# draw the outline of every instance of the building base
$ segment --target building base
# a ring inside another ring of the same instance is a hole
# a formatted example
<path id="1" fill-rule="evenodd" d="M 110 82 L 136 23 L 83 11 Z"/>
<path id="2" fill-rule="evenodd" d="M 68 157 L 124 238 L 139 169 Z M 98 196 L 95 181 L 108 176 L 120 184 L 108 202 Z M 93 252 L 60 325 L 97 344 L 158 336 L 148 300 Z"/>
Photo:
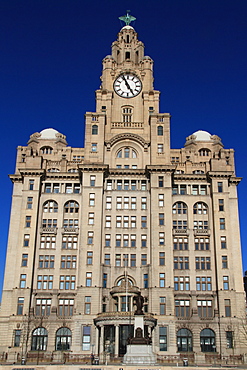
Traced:
<path id="1" fill-rule="evenodd" d="M 157 360 L 157 356 L 153 353 L 151 345 L 144 345 L 131 344 L 127 345 L 127 351 L 123 358 L 123 364 L 130 365 L 139 364 L 152 365 L 156 364 Z"/>

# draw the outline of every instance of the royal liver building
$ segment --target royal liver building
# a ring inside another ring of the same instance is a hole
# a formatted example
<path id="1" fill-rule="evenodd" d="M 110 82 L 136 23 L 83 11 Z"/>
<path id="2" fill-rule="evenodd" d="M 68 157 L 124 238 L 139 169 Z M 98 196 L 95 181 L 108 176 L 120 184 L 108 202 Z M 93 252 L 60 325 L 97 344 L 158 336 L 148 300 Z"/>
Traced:
<path id="1" fill-rule="evenodd" d="M 239 230 L 237 188 L 240 179 L 235 174 L 233 149 L 225 149 L 219 136 L 200 130 L 192 134 L 189 130 L 183 149 L 170 149 L 170 113 L 159 113 L 159 92 L 153 88 L 153 60 L 144 54 L 144 44 L 138 40 L 137 32 L 128 24 L 121 29 L 112 45 L 111 55 L 104 57 L 100 88 L 96 92 L 96 112 L 86 112 L 85 146 L 81 149 L 68 146 L 65 136 L 51 127 L 32 134 L 26 146 L 18 146 L 15 174 L 9 176 L 14 186 L 5 275 L 0 318 L 0 349 L 3 360 L 13 362 L 25 357 L 27 361 L 86 362 L 92 353 L 100 362 L 121 361 L 133 329 L 136 296 L 143 296 L 144 324 L 144 336 L 151 337 L 153 350 L 159 362 L 178 362 L 185 357 L 192 363 L 238 363 L 244 360 L 246 338 L 242 333 L 244 328 L 245 310 Z"/>

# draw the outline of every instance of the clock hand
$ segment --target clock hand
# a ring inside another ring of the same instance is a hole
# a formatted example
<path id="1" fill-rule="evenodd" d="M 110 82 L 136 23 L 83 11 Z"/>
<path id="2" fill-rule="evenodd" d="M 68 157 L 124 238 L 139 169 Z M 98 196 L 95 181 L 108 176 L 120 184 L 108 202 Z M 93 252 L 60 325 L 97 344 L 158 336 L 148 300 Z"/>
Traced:
<path id="1" fill-rule="evenodd" d="M 124 75 L 123 77 L 123 81 L 124 79 L 125 84 L 129 90 L 130 90 L 133 95 L 134 93 L 132 89 L 126 79 Z"/>

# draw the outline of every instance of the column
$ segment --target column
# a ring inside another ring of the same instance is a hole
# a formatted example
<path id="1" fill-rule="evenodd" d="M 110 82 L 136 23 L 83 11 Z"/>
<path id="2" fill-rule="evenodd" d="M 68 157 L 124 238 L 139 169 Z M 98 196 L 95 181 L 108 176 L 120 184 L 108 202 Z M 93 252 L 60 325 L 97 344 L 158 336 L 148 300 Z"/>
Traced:
<path id="1" fill-rule="evenodd" d="M 104 327 L 103 325 L 99 327 L 101 327 L 100 345 L 99 355 L 100 357 L 101 355 L 103 360 L 104 350 Z"/>
<path id="2" fill-rule="evenodd" d="M 115 325 L 115 357 L 118 357 L 119 355 L 119 324 Z"/>

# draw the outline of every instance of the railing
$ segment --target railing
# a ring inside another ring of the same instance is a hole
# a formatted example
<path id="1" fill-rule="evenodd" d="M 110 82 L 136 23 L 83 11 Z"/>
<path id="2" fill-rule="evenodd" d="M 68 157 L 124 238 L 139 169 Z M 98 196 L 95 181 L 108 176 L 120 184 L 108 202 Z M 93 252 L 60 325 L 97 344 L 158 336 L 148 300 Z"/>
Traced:
<path id="1" fill-rule="evenodd" d="M 135 128 L 142 129 L 143 127 L 143 122 L 112 122 L 111 127 L 112 128 Z"/>

